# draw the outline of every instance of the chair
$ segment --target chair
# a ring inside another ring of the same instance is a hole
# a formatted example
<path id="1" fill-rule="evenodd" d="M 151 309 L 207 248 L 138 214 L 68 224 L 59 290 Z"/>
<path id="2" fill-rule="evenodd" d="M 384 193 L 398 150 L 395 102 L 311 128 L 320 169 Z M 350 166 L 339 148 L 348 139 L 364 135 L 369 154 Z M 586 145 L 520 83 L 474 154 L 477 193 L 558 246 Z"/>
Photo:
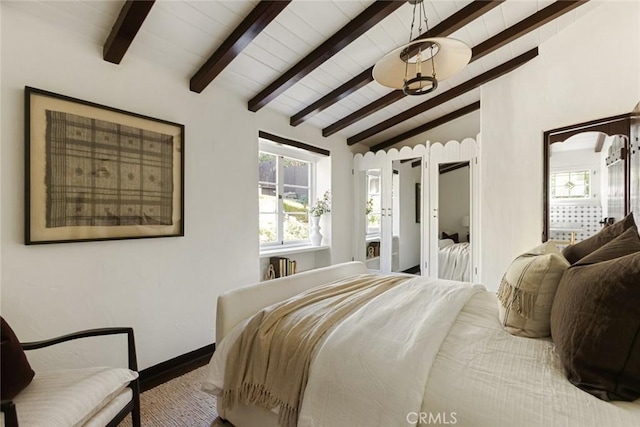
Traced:
<path id="1" fill-rule="evenodd" d="M 4 415 L 4 427 L 18 427 L 20 417 L 20 427 L 31 426 L 53 426 L 78 425 L 96 427 L 115 427 L 131 412 L 133 427 L 140 427 L 140 394 L 133 328 L 123 327 L 113 327 L 80 331 L 55 338 L 36 342 L 21 343 L 22 348 L 26 351 L 38 349 L 73 340 L 90 337 L 120 334 L 128 334 L 128 369 L 114 368 L 94 368 L 70 369 L 51 372 L 38 372 L 30 385 L 11 400 L 1 402 L 1 410 Z M 69 416 L 76 418 L 68 421 Z"/>

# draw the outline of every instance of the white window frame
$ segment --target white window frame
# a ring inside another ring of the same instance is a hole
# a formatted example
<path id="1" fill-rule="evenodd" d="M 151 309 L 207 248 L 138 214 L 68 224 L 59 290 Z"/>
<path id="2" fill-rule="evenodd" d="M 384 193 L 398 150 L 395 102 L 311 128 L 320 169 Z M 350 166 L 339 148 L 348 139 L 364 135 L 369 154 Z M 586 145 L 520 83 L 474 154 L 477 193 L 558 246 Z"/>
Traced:
<path id="1" fill-rule="evenodd" d="M 277 220 L 276 241 L 272 242 L 260 242 L 260 250 L 266 250 L 280 248 L 286 248 L 304 246 L 311 244 L 310 238 L 297 240 L 284 241 L 284 223 L 285 219 L 284 204 L 284 183 L 282 179 L 283 173 L 282 158 L 286 157 L 291 159 L 304 161 L 309 163 L 309 204 L 312 204 L 316 199 L 316 184 L 317 162 L 320 158 L 320 156 L 310 151 L 300 148 L 280 144 L 263 138 L 259 138 L 259 152 L 264 152 L 278 157 L 276 176 L 277 213 Z M 273 213 L 259 211 L 259 215 Z M 309 235 L 311 226 L 310 221 L 306 224 L 309 229 Z M 290 184 L 286 187 L 292 187 Z"/>
<path id="2" fill-rule="evenodd" d="M 549 198 L 550 204 L 557 205 L 591 205 L 599 202 L 600 196 L 599 192 L 594 197 L 594 180 L 600 178 L 594 172 L 593 167 L 589 166 L 573 166 L 569 167 L 553 168 L 549 174 Z M 587 171 L 589 175 L 589 193 L 588 197 L 557 198 L 553 198 L 551 184 L 553 175 L 561 173 L 583 172 Z"/>

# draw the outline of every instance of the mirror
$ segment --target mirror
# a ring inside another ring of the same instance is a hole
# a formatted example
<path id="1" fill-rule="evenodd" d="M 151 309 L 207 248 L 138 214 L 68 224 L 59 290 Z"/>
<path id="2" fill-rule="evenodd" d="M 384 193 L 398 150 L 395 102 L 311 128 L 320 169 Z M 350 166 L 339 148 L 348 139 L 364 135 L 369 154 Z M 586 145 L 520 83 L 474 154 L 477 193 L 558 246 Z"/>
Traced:
<path id="1" fill-rule="evenodd" d="M 427 151 L 426 146 L 418 144 L 412 147 L 403 147 L 399 150 L 393 148 L 387 151 L 369 152 L 362 154 L 358 153 L 353 156 L 353 204 L 354 210 L 353 259 L 364 262 L 368 269 L 385 273 L 398 272 L 408 272 L 420 275 L 425 262 L 422 258 L 425 252 L 423 234 L 424 212 L 418 210 L 423 202 L 422 192 L 418 192 L 418 200 L 416 200 L 416 184 L 421 184 L 424 167 L 419 167 Z M 420 221 L 416 223 L 416 213 Z"/>
<path id="2" fill-rule="evenodd" d="M 460 142 L 452 140 L 445 144 L 431 143 L 429 150 L 428 203 L 427 207 L 429 215 L 424 217 L 429 222 L 427 251 L 428 255 L 428 276 L 451 280 L 473 282 L 481 282 L 480 261 L 479 203 L 481 199 L 479 181 L 478 154 L 479 147 L 477 141 L 468 137 Z"/>
<path id="3" fill-rule="evenodd" d="M 470 162 L 439 163 L 438 196 L 438 277 L 451 280 L 466 281 L 471 281 L 470 230 L 471 202 L 471 188 Z"/>
<path id="4" fill-rule="evenodd" d="M 365 263 L 368 269 L 373 270 L 381 270 L 380 256 L 381 236 L 382 208 L 381 197 L 382 197 L 381 186 L 381 169 L 367 169 L 365 173 L 366 208 L 365 213 L 365 238 L 366 242 L 365 249 Z"/>
<path id="5" fill-rule="evenodd" d="M 420 157 L 392 161 L 392 189 L 391 193 L 392 201 L 391 208 L 392 220 L 391 271 L 420 275 L 421 271 L 421 221 L 420 214 L 422 173 L 421 169 L 422 161 Z"/>
<path id="6" fill-rule="evenodd" d="M 544 183 L 544 208 L 543 241 L 552 240 L 562 247 L 585 239 L 595 234 L 606 224 L 610 224 L 623 218 L 630 210 L 630 154 L 631 114 L 617 116 L 593 121 L 545 132 Z"/>

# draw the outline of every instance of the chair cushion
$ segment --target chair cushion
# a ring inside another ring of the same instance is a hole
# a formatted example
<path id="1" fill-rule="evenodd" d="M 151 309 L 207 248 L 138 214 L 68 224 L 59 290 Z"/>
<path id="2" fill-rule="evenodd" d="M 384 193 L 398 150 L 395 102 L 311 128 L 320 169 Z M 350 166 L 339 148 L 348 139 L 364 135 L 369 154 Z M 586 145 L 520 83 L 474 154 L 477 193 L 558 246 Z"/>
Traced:
<path id="1" fill-rule="evenodd" d="M 14 332 L 5 320 L 6 319 L 0 317 L 1 325 L 0 365 L 2 368 L 0 371 L 0 392 L 2 400 L 11 400 L 26 387 L 27 387 L 32 380 L 35 374 L 30 365 L 26 357 L 23 349 L 19 341 Z"/>
<path id="2" fill-rule="evenodd" d="M 82 427 L 103 427 L 108 425 L 115 417 L 132 399 L 133 393 L 131 388 L 126 387 L 107 404 L 88 420 Z"/>
<path id="3" fill-rule="evenodd" d="M 114 398 L 132 381 L 138 377 L 138 373 L 128 369 L 118 368 L 100 367 L 96 368 L 72 369 L 44 372 L 39 372 L 28 387 L 14 399 L 20 427 L 36 427 L 40 426 L 57 427 L 82 426 Z"/>

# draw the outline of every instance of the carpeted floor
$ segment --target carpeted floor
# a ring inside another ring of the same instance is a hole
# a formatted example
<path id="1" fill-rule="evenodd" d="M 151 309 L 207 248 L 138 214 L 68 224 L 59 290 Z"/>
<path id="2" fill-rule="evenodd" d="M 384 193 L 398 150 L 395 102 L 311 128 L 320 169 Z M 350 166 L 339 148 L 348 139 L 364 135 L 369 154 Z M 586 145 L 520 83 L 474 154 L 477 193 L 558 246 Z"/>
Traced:
<path id="1" fill-rule="evenodd" d="M 143 427 L 203 427 L 218 426 L 229 426 L 229 424 L 221 424 L 215 421 L 217 417 L 216 398 L 200 390 L 201 384 L 207 367 L 204 366 L 145 392 L 141 394 L 141 423 Z M 121 423 L 119 427 L 131 427 L 130 416 Z"/>

